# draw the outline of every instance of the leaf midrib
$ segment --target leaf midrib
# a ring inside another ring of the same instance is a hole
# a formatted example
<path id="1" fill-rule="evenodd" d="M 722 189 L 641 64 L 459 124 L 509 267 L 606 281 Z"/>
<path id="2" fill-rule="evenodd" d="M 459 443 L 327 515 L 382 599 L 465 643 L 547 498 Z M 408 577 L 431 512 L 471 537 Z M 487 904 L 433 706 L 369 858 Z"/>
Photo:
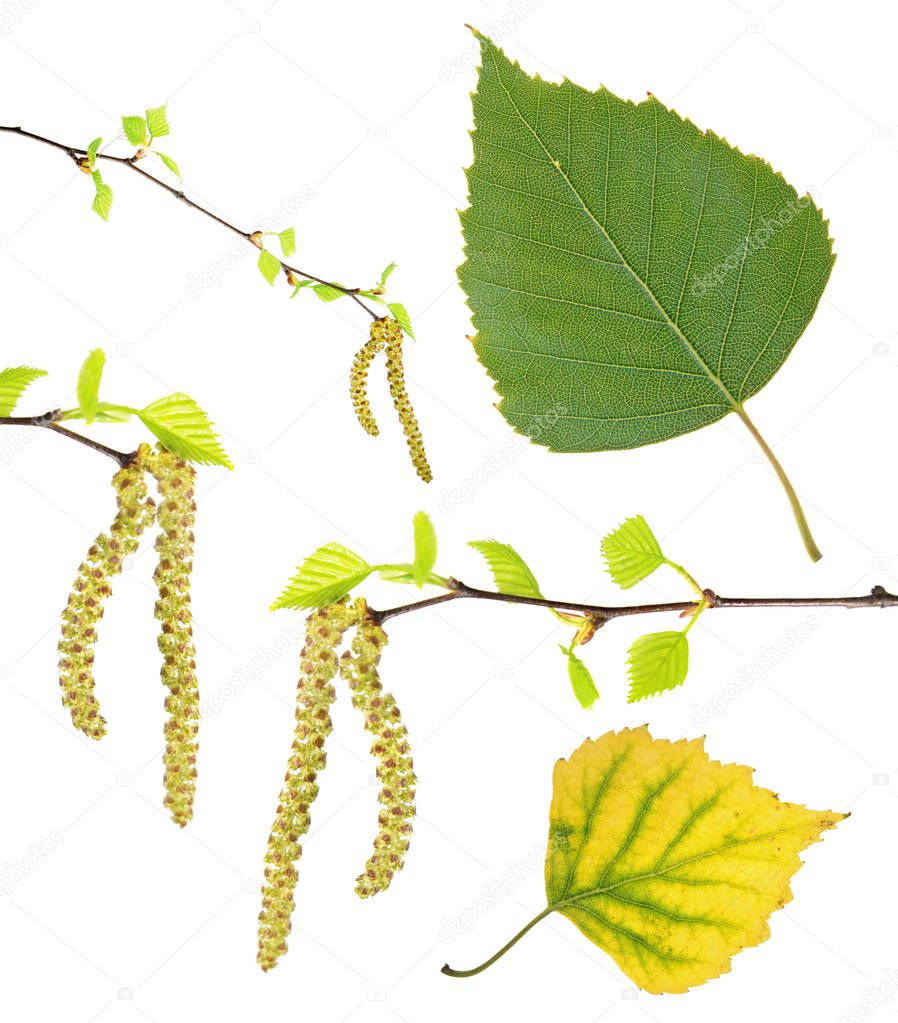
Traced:
<path id="1" fill-rule="evenodd" d="M 699 860 L 724 853 L 733 848 L 776 837 L 792 831 L 801 830 L 804 825 L 798 825 L 789 828 L 785 828 L 733 841 L 679 861 L 665 868 L 653 870 L 623 878 L 611 884 L 578 892 L 549 905 L 551 910 L 556 911 L 585 899 L 610 893 L 623 886 L 641 881 L 655 879 Z"/>
<path id="2" fill-rule="evenodd" d="M 711 383 L 716 387 L 733 411 L 741 410 L 741 403 L 734 397 L 720 378 L 715 374 L 689 339 L 667 312 L 647 284 L 629 263 L 604 226 L 592 212 L 560 165 L 545 145 L 539 135 L 523 114 L 505 84 L 494 51 L 488 49 L 494 67 L 498 82 L 515 112 L 535 140 L 580 206 L 608 243 L 624 268 L 661 316 L 666 324 L 688 354 L 701 369 Z M 607 191 L 607 174 L 605 185 Z"/>

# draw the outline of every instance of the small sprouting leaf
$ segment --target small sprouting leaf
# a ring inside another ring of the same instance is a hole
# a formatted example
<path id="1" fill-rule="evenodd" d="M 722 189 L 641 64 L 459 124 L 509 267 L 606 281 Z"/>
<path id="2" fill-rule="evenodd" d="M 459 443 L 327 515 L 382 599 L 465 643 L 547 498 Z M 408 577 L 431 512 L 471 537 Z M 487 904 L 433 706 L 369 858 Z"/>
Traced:
<path id="1" fill-rule="evenodd" d="M 312 283 L 312 287 L 315 293 L 321 301 L 330 302 L 345 297 L 347 293 L 339 289 L 328 284 Z"/>
<path id="2" fill-rule="evenodd" d="M 628 667 L 631 683 L 628 698 L 628 702 L 636 702 L 644 698 L 675 688 L 683 683 L 688 671 L 688 639 L 684 631 L 662 631 L 641 636 L 632 645 L 629 652 Z"/>
<path id="3" fill-rule="evenodd" d="M 86 424 L 92 423 L 97 416 L 99 397 L 99 389 L 105 362 L 105 353 L 100 347 L 90 352 L 81 367 L 77 381 L 76 394 L 80 410 Z"/>
<path id="4" fill-rule="evenodd" d="M 113 192 L 110 186 L 103 182 L 101 175 L 99 171 L 92 171 L 92 177 L 95 188 L 95 196 L 92 204 L 92 208 L 104 221 L 108 221 L 112 209 L 113 201 Z"/>
<path id="5" fill-rule="evenodd" d="M 291 299 L 295 298 L 301 289 L 310 287 L 314 285 L 313 281 L 309 279 L 305 279 L 297 282 L 290 296 Z"/>
<path id="6" fill-rule="evenodd" d="M 379 285 L 381 288 L 385 287 L 388 279 L 397 267 L 397 262 L 391 262 L 383 271 L 379 279 Z"/>
<path id="7" fill-rule="evenodd" d="M 153 150 L 156 156 L 160 159 L 167 169 L 180 178 L 182 177 L 179 167 L 175 160 L 169 156 L 157 150 Z"/>
<path id="8" fill-rule="evenodd" d="M 140 147 L 144 146 L 148 143 L 147 124 L 146 119 L 141 116 L 122 116 L 122 127 L 126 138 L 132 145 Z"/>
<path id="9" fill-rule="evenodd" d="M 273 286 L 278 275 L 282 268 L 281 262 L 269 250 L 261 249 L 258 261 L 258 269 L 269 284 Z"/>
<path id="10" fill-rule="evenodd" d="M 339 543 L 330 543 L 318 549 L 305 560 L 279 597 L 271 606 L 272 610 L 283 608 L 317 608 L 336 603 L 367 578 L 373 569 L 363 558 Z"/>
<path id="11" fill-rule="evenodd" d="M 542 597 L 536 578 L 519 554 L 509 545 L 491 539 L 469 542 L 468 546 L 479 552 L 487 561 L 493 574 L 496 586 L 498 591 L 527 597 Z"/>
<path id="12" fill-rule="evenodd" d="M 103 141 L 102 137 L 96 137 L 89 145 L 86 152 L 86 157 L 90 168 L 93 169 L 99 148 Z"/>
<path id="13" fill-rule="evenodd" d="M 403 332 L 414 341 L 416 339 L 411 324 L 410 318 L 405 306 L 400 303 L 387 303 L 387 307 L 398 323 Z"/>
<path id="14" fill-rule="evenodd" d="M 232 465 L 218 438 L 206 413 L 186 394 L 174 393 L 152 403 L 136 413 L 147 427 L 162 443 L 164 447 L 185 460 L 205 465 L 219 465 L 233 469 Z"/>
<path id="15" fill-rule="evenodd" d="M 581 706 L 588 709 L 599 698 L 599 694 L 589 670 L 583 662 L 571 649 L 559 644 L 560 649 L 567 659 L 568 673 L 573 692 Z"/>
<path id="16" fill-rule="evenodd" d="M 567 759 L 555 764 L 545 877 L 548 905 L 570 919 L 588 939 L 612 956 L 620 969 L 639 987 L 653 994 L 683 992 L 729 971 L 732 956 L 769 938 L 768 916 L 793 898 L 788 882 L 802 864 L 798 854 L 845 818 L 846 814 L 812 811 L 801 805 L 781 801 L 770 790 L 753 785 L 751 768 L 709 760 L 701 739 L 673 742 L 653 739 L 645 726 L 587 740 Z"/>
<path id="17" fill-rule="evenodd" d="M 430 518 L 425 512 L 421 511 L 416 514 L 413 521 L 414 529 L 414 555 L 413 572 L 415 584 L 420 588 L 424 585 L 433 569 L 436 562 L 437 552 L 437 540 L 436 533 Z"/>
<path id="18" fill-rule="evenodd" d="M 37 379 L 47 375 L 47 371 L 27 366 L 18 366 L 0 370 L 0 416 L 6 417 L 11 415 L 19 399 L 28 386 Z"/>
<path id="19" fill-rule="evenodd" d="M 609 573 L 614 581 L 624 589 L 630 588 L 647 577 L 666 561 L 658 542 L 642 515 L 626 519 L 618 528 L 603 539 L 601 545 L 602 552 L 606 560 Z"/>
<path id="20" fill-rule="evenodd" d="M 156 108 L 151 108 L 146 111 L 146 125 L 150 135 L 154 138 L 164 137 L 169 134 L 170 128 L 167 120 L 166 105 Z"/>
<path id="21" fill-rule="evenodd" d="M 295 253 L 296 249 L 295 232 L 295 228 L 291 227 L 280 232 L 278 236 L 284 258 L 288 258 Z"/>

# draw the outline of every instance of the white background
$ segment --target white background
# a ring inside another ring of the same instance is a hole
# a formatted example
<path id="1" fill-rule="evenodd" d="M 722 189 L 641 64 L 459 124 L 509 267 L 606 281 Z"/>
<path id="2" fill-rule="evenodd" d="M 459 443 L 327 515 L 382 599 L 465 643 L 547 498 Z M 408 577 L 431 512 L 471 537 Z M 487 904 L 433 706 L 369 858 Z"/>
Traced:
<path id="1" fill-rule="evenodd" d="M 412 513 L 428 509 L 442 539 L 438 570 L 484 585 L 489 579 L 466 540 L 495 535 L 524 552 L 549 595 L 614 602 L 622 597 L 603 577 L 598 538 L 629 514 L 644 513 L 672 555 L 719 592 L 738 594 L 856 593 L 898 585 L 894 399 L 898 370 L 894 251 L 898 133 L 894 49 L 898 19 L 888 3 L 733 2 L 625 4 L 483 0 L 437 4 L 123 3 L 5 0 L 0 7 L 0 119 L 77 144 L 117 135 L 117 116 L 168 100 L 173 132 L 163 147 L 179 161 L 192 194 L 248 228 L 293 206 L 301 267 L 364 286 L 395 258 L 394 296 L 409 305 L 420 341 L 408 351 L 409 376 L 437 479 L 426 488 L 411 474 L 381 379 L 373 388 L 384 431 L 375 442 L 356 426 L 345 376 L 366 324 L 351 306 L 269 291 L 239 240 L 119 167 L 104 169 L 117 201 L 108 225 L 90 213 L 91 185 L 60 152 L 0 134 L 0 274 L 3 365 L 27 362 L 52 371 L 21 403 L 27 414 L 70 403 L 79 362 L 97 344 L 109 353 L 104 398 L 136 405 L 184 389 L 213 414 L 238 471 L 201 470 L 194 596 L 204 717 L 196 821 L 182 833 L 160 812 L 162 711 L 148 548 L 117 583 L 101 628 L 96 675 L 110 734 L 98 745 L 73 732 L 59 701 L 55 664 L 57 617 L 85 549 L 112 517 L 111 461 L 52 435 L 2 431 L 0 635 L 3 809 L 0 837 L 0 1009 L 5 1019 L 169 1023 L 199 1019 L 454 1020 L 460 1017 L 632 1021 L 891 1018 L 893 1003 L 863 1008 L 864 992 L 886 985 L 895 962 L 895 612 L 710 612 L 694 632 L 690 678 L 684 688 L 649 703 L 626 705 L 625 650 L 649 621 L 614 623 L 584 651 L 603 696 L 588 714 L 573 702 L 555 640 L 567 638 L 542 611 L 460 603 L 395 621 L 383 667 L 413 736 L 421 809 L 407 867 L 389 894 L 361 903 L 352 888 L 372 838 L 377 805 L 367 738 L 346 698 L 336 707 L 334 740 L 302 866 L 291 952 L 269 976 L 255 966 L 255 926 L 264 848 L 290 741 L 300 616 L 266 609 L 299 560 L 320 543 L 339 539 L 372 558 L 408 557 Z M 735 420 L 637 453 L 552 456 L 515 438 L 493 406 L 495 396 L 469 345 L 467 308 L 456 282 L 475 52 L 464 21 L 493 34 L 528 70 L 639 99 L 647 91 L 780 169 L 799 190 L 811 189 L 831 220 L 839 258 L 819 312 L 784 369 L 748 408 L 792 474 L 826 558 L 813 567 L 804 554 L 779 487 Z M 647 720 L 657 736 L 707 735 L 711 755 L 756 766 L 757 780 L 788 799 L 853 815 L 808 852 L 790 904 L 771 919 L 772 940 L 735 958 L 731 974 L 681 997 L 638 994 L 611 961 L 561 917 L 543 922 L 496 968 L 469 982 L 443 978 L 438 967 L 479 963 L 545 903 L 536 854 L 545 838 L 552 766 L 587 736 Z M 142 436 L 135 426 L 96 426 L 93 435 L 125 449 Z M 634 597 L 682 596 L 677 578 L 660 574 Z M 478 899 L 511 870 L 506 895 L 486 912 Z M 375 606 L 401 601 L 403 594 L 379 582 L 367 590 Z M 221 283 L 192 289 L 205 272 Z"/>

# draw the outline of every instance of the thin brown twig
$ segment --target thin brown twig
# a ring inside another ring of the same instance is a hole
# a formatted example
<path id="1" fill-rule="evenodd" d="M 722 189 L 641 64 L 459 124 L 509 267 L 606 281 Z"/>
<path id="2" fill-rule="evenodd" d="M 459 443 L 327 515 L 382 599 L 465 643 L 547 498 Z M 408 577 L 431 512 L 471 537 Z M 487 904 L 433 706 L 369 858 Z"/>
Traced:
<path id="1" fill-rule="evenodd" d="M 256 248 L 261 248 L 260 232 L 244 230 L 186 195 L 184 191 L 169 184 L 139 166 L 138 161 L 146 155 L 146 151 L 140 150 L 128 157 L 101 152 L 96 153 L 96 159 L 124 165 L 190 207 L 239 236 Z M 297 276 L 334 289 L 349 297 L 374 320 L 380 319 L 381 315 L 366 304 L 359 296 L 360 288 L 351 288 L 322 278 L 286 263 L 282 260 L 278 260 L 288 282 L 293 283 Z M 0 126 L 0 131 L 30 139 L 66 153 L 80 169 L 84 169 L 87 150 L 79 147 L 75 147 L 16 126 Z"/>
<path id="2" fill-rule="evenodd" d="M 458 599 L 478 599 L 564 610 L 582 614 L 593 619 L 598 628 L 612 619 L 644 614 L 694 612 L 700 603 L 698 599 L 617 606 L 598 605 L 484 590 L 469 586 L 457 579 L 449 578 L 449 591 L 434 597 L 381 610 L 369 609 L 370 616 L 380 624 L 393 617 Z M 874 586 L 870 593 L 858 596 L 812 597 L 724 597 L 709 589 L 704 589 L 701 600 L 708 609 L 790 607 L 892 608 L 898 606 L 898 595 L 889 593 L 882 586 Z"/>
<path id="3" fill-rule="evenodd" d="M 137 451 L 125 452 L 112 448 L 88 437 L 71 430 L 61 425 L 59 421 L 62 416 L 62 410 L 56 409 L 40 415 L 27 417 L 14 416 L 0 417 L 0 426 L 12 426 L 44 428 L 75 441 L 91 449 L 99 452 L 113 459 L 123 468 L 131 463 L 137 455 Z"/>

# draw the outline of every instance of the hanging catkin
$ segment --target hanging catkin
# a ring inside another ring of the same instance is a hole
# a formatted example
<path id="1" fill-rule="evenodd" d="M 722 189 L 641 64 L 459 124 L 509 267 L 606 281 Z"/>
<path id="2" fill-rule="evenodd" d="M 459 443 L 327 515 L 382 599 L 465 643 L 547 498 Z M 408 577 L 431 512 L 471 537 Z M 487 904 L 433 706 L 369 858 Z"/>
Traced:
<path id="1" fill-rule="evenodd" d="M 155 506 L 148 494 L 145 478 L 145 462 L 151 451 L 146 445 L 141 445 L 134 459 L 114 475 L 112 482 L 116 491 L 118 510 L 108 534 L 99 534 L 80 567 L 62 618 L 61 635 L 58 646 L 60 681 L 64 706 L 69 708 L 75 726 L 91 738 L 100 739 L 106 732 L 106 723 L 100 712 L 94 689 L 93 663 L 97 624 L 103 615 L 103 600 L 111 594 L 111 579 L 122 571 L 123 561 L 137 549 L 141 535 L 154 518 Z"/>
<path id="2" fill-rule="evenodd" d="M 357 610 L 340 603 L 311 612 L 307 622 L 306 638 L 301 657 L 301 676 L 298 684 L 294 738 L 287 770 L 267 848 L 265 874 L 259 923 L 257 961 L 265 972 L 275 966 L 279 957 L 286 951 L 298 875 L 296 865 L 302 851 L 300 840 L 310 827 L 310 807 L 318 793 L 317 776 L 326 764 L 325 742 L 332 729 L 330 709 L 336 694 L 331 682 L 338 669 L 337 649 L 345 633 L 357 619 Z"/>
<path id="3" fill-rule="evenodd" d="M 382 336 L 386 347 L 387 376 L 391 396 L 404 432 L 411 459 L 418 475 L 424 482 L 431 482 L 432 474 L 427 458 L 420 429 L 406 389 L 402 352 L 403 334 L 398 322 L 392 318 L 385 318 L 375 322 L 371 329 L 371 336 Z"/>
<path id="4" fill-rule="evenodd" d="M 195 469 L 161 446 L 148 457 L 147 467 L 156 480 L 159 497 L 157 520 L 160 531 L 156 540 L 158 559 L 154 577 L 158 592 L 154 615 L 161 623 L 157 643 L 162 656 L 161 678 L 167 688 L 164 763 L 165 804 L 175 822 L 183 828 L 192 817 L 196 780 L 197 735 L 199 723 L 199 697 L 193 636 L 190 588 L 194 539 L 193 529 L 196 507 L 194 499 Z"/>
<path id="5" fill-rule="evenodd" d="M 356 883 L 356 893 L 363 898 L 376 894 L 388 887 L 396 873 L 402 868 L 409 843 L 415 811 L 414 801 L 416 780 L 406 729 L 393 696 L 383 691 L 378 672 L 380 657 L 388 639 L 382 627 L 368 615 L 364 599 L 357 601 L 359 621 L 351 646 L 341 657 L 340 672 L 351 688 L 353 705 L 364 715 L 365 728 L 373 737 L 371 752 L 378 762 L 376 773 L 380 783 L 378 829 L 373 851 Z"/>
<path id="6" fill-rule="evenodd" d="M 369 369 L 374 358 L 386 346 L 382 330 L 376 329 L 379 321 L 372 325 L 370 338 L 356 354 L 350 372 L 350 393 L 353 406 L 359 422 L 366 432 L 373 436 L 378 436 L 379 430 L 371 408 L 367 393 Z"/>

